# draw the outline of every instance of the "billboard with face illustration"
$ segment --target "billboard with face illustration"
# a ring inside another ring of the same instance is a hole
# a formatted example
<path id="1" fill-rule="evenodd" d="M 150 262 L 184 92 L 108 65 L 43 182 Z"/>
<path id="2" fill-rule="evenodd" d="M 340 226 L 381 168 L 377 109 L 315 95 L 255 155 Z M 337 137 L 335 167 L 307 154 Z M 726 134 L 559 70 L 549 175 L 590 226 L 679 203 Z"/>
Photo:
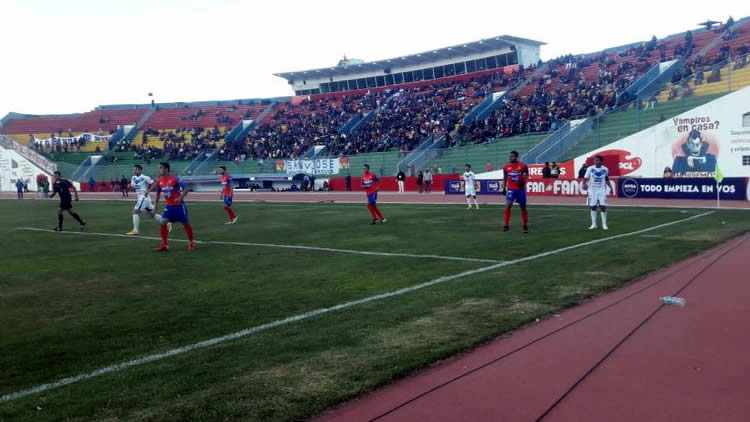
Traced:
<path id="1" fill-rule="evenodd" d="M 578 157 L 574 160 L 574 168 L 579 169 L 582 164 L 593 165 L 593 157 L 601 154 L 604 158 L 604 164 L 610 169 L 611 176 L 643 177 L 662 177 L 666 168 L 672 169 L 675 177 L 713 177 L 718 165 L 726 177 L 750 177 L 750 101 L 750 86 L 722 97 L 582 156 Z"/>

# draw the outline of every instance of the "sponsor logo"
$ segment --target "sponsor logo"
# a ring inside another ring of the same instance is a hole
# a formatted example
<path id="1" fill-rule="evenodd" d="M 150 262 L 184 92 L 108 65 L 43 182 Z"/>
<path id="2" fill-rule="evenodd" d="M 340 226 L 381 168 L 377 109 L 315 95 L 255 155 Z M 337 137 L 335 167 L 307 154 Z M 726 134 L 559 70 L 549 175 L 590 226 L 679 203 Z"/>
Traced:
<path id="1" fill-rule="evenodd" d="M 488 190 L 492 192 L 497 192 L 501 190 L 500 185 L 500 183 L 496 181 L 491 181 L 489 182 L 488 183 Z"/>
<path id="2" fill-rule="evenodd" d="M 450 183 L 450 189 L 454 191 L 460 191 L 462 190 L 461 186 L 461 182 L 455 181 Z"/>
<path id="3" fill-rule="evenodd" d="M 622 182 L 621 189 L 623 196 L 629 198 L 633 198 L 637 196 L 639 191 L 639 183 L 635 179 L 629 178 Z"/>
<path id="4" fill-rule="evenodd" d="M 594 164 L 594 157 L 598 155 L 602 156 L 604 165 L 609 168 L 612 176 L 625 176 L 639 169 L 642 164 L 642 159 L 639 157 L 633 157 L 629 151 L 613 149 L 602 151 L 586 159 L 586 165 L 590 166 Z"/>

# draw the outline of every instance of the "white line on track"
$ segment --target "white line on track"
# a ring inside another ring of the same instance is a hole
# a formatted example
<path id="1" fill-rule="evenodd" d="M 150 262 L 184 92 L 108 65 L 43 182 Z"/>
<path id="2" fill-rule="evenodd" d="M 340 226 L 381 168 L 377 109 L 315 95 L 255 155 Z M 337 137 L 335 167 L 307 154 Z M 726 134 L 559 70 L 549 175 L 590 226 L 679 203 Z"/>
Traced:
<path id="1" fill-rule="evenodd" d="M 200 244 L 209 244 L 260 247 L 290 249 L 295 249 L 363 255 L 395 257 L 422 258 L 472 262 L 493 263 L 503 262 L 499 260 L 476 258 L 447 256 L 427 254 L 418 254 L 387 252 L 365 251 L 301 245 L 291 245 L 264 243 L 220 241 L 207 241 L 196 240 L 195 243 Z M 60 232 L 56 232 L 52 230 L 29 227 L 17 227 L 18 230 L 55 233 L 56 234 L 86 235 L 90 236 L 111 237 L 152 240 L 161 241 L 159 237 L 137 236 L 109 233 L 85 232 L 66 231 Z M 171 239 L 171 241 L 182 242 L 187 242 L 187 240 L 181 239 Z"/>
<path id="2" fill-rule="evenodd" d="M 173 356 L 184 354 L 191 351 L 209 347 L 251 335 L 277 327 L 312 318 L 321 315 L 354 307 L 360 305 L 402 295 L 446 282 L 512 265 L 537 259 L 584 247 L 617 239 L 639 235 L 706 216 L 715 213 L 711 211 L 689 217 L 635 231 L 593 240 L 513 260 L 501 262 L 491 265 L 451 275 L 439 277 L 429 281 L 412 286 L 347 302 L 329 307 L 318 309 L 224 335 L 177 348 L 108 366 L 89 372 L 43 384 L 24 390 L 7 394 L 0 396 L 0 403 L 7 402 L 90 379 L 103 375 L 120 371 Z"/>

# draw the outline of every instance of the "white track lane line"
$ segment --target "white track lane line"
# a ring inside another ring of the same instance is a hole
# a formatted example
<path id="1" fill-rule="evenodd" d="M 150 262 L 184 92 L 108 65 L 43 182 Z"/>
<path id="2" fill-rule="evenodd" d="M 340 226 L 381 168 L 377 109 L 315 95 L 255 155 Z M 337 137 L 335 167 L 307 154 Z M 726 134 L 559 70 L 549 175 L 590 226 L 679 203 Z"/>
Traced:
<path id="1" fill-rule="evenodd" d="M 468 276 L 477 274 L 520 263 L 525 262 L 608 241 L 638 235 L 703 217 L 715 213 L 712 211 L 635 231 L 593 240 L 513 260 L 501 262 L 492 265 L 447 276 L 443 276 L 429 281 L 412 286 L 347 302 L 329 307 L 318 309 L 224 335 L 173 349 L 108 366 L 86 373 L 60 379 L 56 381 L 0 396 L 0 403 L 7 402 L 97 377 L 103 375 L 120 371 L 173 356 L 184 354 L 194 350 L 206 348 L 295 322 L 309 319 L 321 315 L 350 308 L 367 303 L 398 296 Z"/>

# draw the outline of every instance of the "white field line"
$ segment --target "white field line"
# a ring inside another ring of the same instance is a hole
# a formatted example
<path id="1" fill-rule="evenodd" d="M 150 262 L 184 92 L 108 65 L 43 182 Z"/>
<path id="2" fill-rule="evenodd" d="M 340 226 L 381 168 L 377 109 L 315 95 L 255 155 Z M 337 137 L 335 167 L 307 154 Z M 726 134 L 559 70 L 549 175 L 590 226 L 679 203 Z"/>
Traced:
<path id="1" fill-rule="evenodd" d="M 608 241 L 638 235 L 703 217 L 715 213 L 712 211 L 635 231 L 593 240 L 513 260 L 501 262 L 491 265 L 451 275 L 439 277 L 429 281 L 412 286 L 343 303 L 329 307 L 318 309 L 224 335 L 177 348 L 127 361 L 97 369 L 93 371 L 62 379 L 16 392 L 10 393 L 0 396 L 0 403 L 7 402 L 97 377 L 103 375 L 120 371 L 173 356 L 184 354 L 194 350 L 206 348 L 295 322 L 309 319 L 321 315 L 350 308 L 371 302 L 402 295 L 461 278 L 520 263 L 525 262 Z"/>
<path id="2" fill-rule="evenodd" d="M 494 263 L 503 262 L 499 260 L 476 258 L 460 257 L 425 254 L 393 253 L 332 248 L 300 245 L 292 245 L 246 242 L 216 241 L 206 241 L 196 240 L 195 244 L 209 244 L 260 247 L 290 249 L 295 249 L 363 255 L 395 257 L 423 258 L 473 262 Z M 67 234 L 76 235 L 127 238 L 132 239 L 136 238 L 140 239 L 161 241 L 161 237 L 137 236 L 111 233 L 81 232 L 70 231 L 56 232 L 52 230 L 29 227 L 16 227 L 17 230 L 42 232 L 46 232 L 58 234 Z M 177 242 L 187 242 L 187 240 L 181 239 L 170 239 L 170 241 Z"/>

